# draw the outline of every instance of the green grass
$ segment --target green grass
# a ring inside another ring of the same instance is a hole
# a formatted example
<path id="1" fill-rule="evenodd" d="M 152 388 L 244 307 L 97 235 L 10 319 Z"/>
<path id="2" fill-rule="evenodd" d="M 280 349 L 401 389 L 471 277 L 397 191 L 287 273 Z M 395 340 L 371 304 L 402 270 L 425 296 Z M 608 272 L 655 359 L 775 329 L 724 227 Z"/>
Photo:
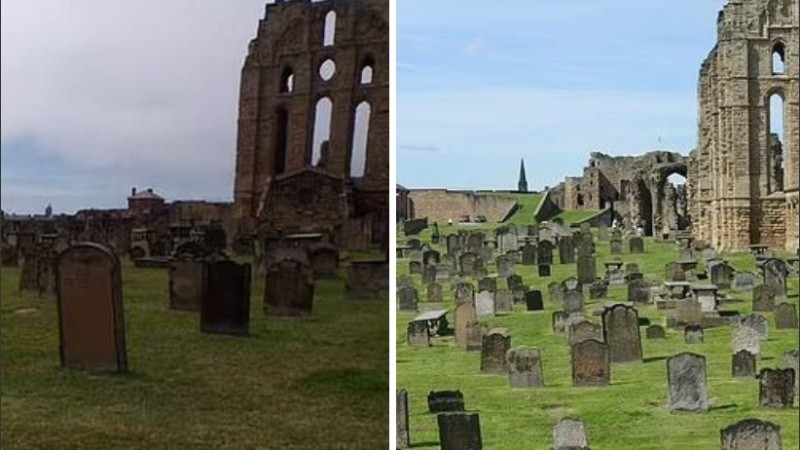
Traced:
<path id="1" fill-rule="evenodd" d="M 539 204 L 544 196 L 543 194 L 497 194 L 506 197 L 510 197 L 515 199 L 518 206 L 514 214 L 505 221 L 497 225 L 523 225 L 532 224 L 534 221 L 533 216 Z"/>
<path id="2" fill-rule="evenodd" d="M 77 371 L 64 371 L 59 368 L 56 302 L 17 292 L 19 269 L 3 268 L 1 309 L 2 375 L 2 449 L 63 448 L 98 449 L 225 448 L 368 449 L 388 447 L 388 302 L 354 302 L 343 299 L 343 281 L 318 281 L 313 317 L 304 319 L 267 318 L 262 311 L 263 282 L 254 282 L 251 303 L 251 336 L 247 338 L 200 334 L 198 313 L 169 311 L 167 270 L 138 269 L 126 264 L 123 268 L 123 290 L 130 374 L 96 377 Z"/>
<path id="3" fill-rule="evenodd" d="M 581 221 L 599 213 L 601 211 L 563 211 L 553 218 L 559 218 L 564 221 L 564 223 L 567 227 L 573 223 Z"/>
<path id="4" fill-rule="evenodd" d="M 397 386 L 409 391 L 411 440 L 421 449 L 438 449 L 438 435 L 435 416 L 427 412 L 426 398 L 428 391 L 458 389 L 464 393 L 467 410 L 480 413 L 484 449 L 548 449 L 552 444 L 552 428 L 563 417 L 575 417 L 586 423 L 590 448 L 598 450 L 651 449 L 694 449 L 703 450 L 719 448 L 719 430 L 741 419 L 755 417 L 778 423 L 782 428 L 783 449 L 798 448 L 798 410 L 766 410 L 758 408 L 758 381 L 754 379 L 734 379 L 730 376 L 731 330 L 725 326 L 706 330 L 705 344 L 685 345 L 681 331 L 667 329 L 667 340 L 642 340 L 645 363 L 612 364 L 612 386 L 600 388 L 577 388 L 571 386 L 571 372 L 565 336 L 551 332 L 551 313 L 562 308 L 548 298 L 546 284 L 575 274 L 575 265 L 553 265 L 553 277 L 541 279 L 534 273 L 535 267 L 518 266 L 517 271 L 528 285 L 543 290 L 546 312 L 526 313 L 520 304 L 512 315 L 487 319 L 488 325 L 508 328 L 514 346 L 536 346 L 542 351 L 545 387 L 534 389 L 510 389 L 507 376 L 479 374 L 480 354 L 455 348 L 452 338 L 436 338 L 433 347 L 425 349 L 410 348 L 405 343 L 407 322 L 414 317 L 413 313 L 399 312 L 397 320 Z M 669 414 L 665 359 L 684 350 L 706 355 L 708 366 L 708 391 L 712 409 L 708 413 Z M 649 280 L 660 282 L 664 277 L 664 264 L 678 258 L 674 245 L 648 240 L 645 255 L 621 255 L 625 262 L 636 262 Z M 762 345 L 763 358 L 757 368 L 783 366 L 784 352 L 798 347 L 798 330 L 775 330 L 772 314 L 767 313 L 770 323 L 770 339 Z M 745 254 L 725 255 L 738 270 L 757 271 L 752 257 Z M 639 315 L 664 326 L 667 312 L 639 306 Z M 611 259 L 608 243 L 596 241 L 598 253 L 598 276 L 604 269 L 602 262 Z M 750 292 L 737 294 L 741 301 L 721 308 L 750 311 Z M 622 300 L 626 299 L 626 287 L 617 285 L 609 290 L 609 299 Z M 796 274 L 790 282 L 790 301 L 797 304 L 798 284 Z M 445 303 L 452 311 L 454 300 L 448 284 L 444 283 Z M 602 307 L 602 300 L 586 300 L 587 314 Z M 402 258 L 398 264 L 398 275 L 408 275 L 408 262 Z M 413 278 L 424 301 L 426 295 L 416 274 Z M 591 317 L 596 324 L 600 317 Z"/>

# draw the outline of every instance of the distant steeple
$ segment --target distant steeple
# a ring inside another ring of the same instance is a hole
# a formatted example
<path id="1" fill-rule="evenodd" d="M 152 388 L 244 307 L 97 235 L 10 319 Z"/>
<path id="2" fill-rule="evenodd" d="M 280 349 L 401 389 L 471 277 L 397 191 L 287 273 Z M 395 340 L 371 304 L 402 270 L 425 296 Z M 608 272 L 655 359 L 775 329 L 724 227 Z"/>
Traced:
<path id="1" fill-rule="evenodd" d="M 49 204 L 46 206 L 44 214 L 45 214 L 45 217 L 51 217 L 53 208 L 52 208 L 51 204 L 47 203 Z"/>
<path id="2" fill-rule="evenodd" d="M 524 162 L 524 159 L 521 159 L 520 170 L 519 174 L 518 189 L 519 192 L 528 192 L 528 185 L 526 177 Z"/>

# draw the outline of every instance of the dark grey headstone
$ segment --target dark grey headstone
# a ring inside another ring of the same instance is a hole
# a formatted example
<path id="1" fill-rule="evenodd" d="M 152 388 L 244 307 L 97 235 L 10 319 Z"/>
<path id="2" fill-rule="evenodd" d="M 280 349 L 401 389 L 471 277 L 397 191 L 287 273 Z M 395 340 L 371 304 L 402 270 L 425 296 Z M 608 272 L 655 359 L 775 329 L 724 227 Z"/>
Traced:
<path id="1" fill-rule="evenodd" d="M 409 426 L 409 419 L 408 394 L 405 389 L 396 390 L 396 446 L 397 450 L 409 448 L 411 442 Z"/>
<path id="2" fill-rule="evenodd" d="M 202 260 L 186 257 L 179 257 L 170 262 L 169 276 L 170 300 L 170 309 L 192 311 L 200 311 L 203 297 L 203 290 L 205 286 L 205 264 Z"/>
<path id="3" fill-rule="evenodd" d="M 577 266 L 577 277 L 582 284 L 588 284 L 593 282 L 596 277 L 596 262 L 594 256 L 586 255 L 578 257 L 576 262 Z"/>
<path id="4" fill-rule="evenodd" d="M 525 297 L 526 307 L 528 311 L 540 311 L 544 309 L 541 291 L 536 290 L 532 290 L 525 293 Z"/>
<path id="5" fill-rule="evenodd" d="M 757 276 L 751 272 L 736 272 L 734 275 L 731 287 L 735 290 L 740 291 L 749 290 L 755 288 L 758 281 Z"/>
<path id="6" fill-rule="evenodd" d="M 399 303 L 399 309 L 402 311 L 418 311 L 418 302 L 417 289 L 412 285 L 405 285 L 398 288 L 397 292 Z"/>
<path id="7" fill-rule="evenodd" d="M 646 339 L 662 339 L 666 338 L 665 330 L 662 326 L 658 325 L 651 325 L 646 328 Z"/>
<path id="8" fill-rule="evenodd" d="M 200 328 L 202 332 L 220 334 L 245 335 L 249 334 L 250 299 L 251 267 L 249 264 L 238 264 L 229 260 L 208 261 L 205 294 L 202 302 Z"/>
<path id="9" fill-rule="evenodd" d="M 572 236 L 562 236 L 558 242 L 560 264 L 570 264 L 575 262 L 575 247 Z"/>
<path id="10" fill-rule="evenodd" d="M 721 437 L 721 450 L 782 450 L 782 446 L 780 432 L 780 426 L 769 422 L 756 419 L 746 419 L 729 426 L 720 431 Z"/>
<path id="11" fill-rule="evenodd" d="M 511 337 L 499 332 L 493 332 L 483 336 L 481 351 L 480 371 L 483 373 L 506 374 L 508 370 L 506 359 L 506 354 L 511 347 Z"/>
<path id="12" fill-rule="evenodd" d="M 732 377 L 746 377 L 751 378 L 756 375 L 756 356 L 752 353 L 746 350 L 740 350 L 732 355 Z"/>
<path id="13" fill-rule="evenodd" d="M 620 304 L 618 304 L 606 309 L 602 313 L 603 331 L 604 341 L 609 346 L 610 357 L 612 362 L 642 361 L 642 350 L 639 326 L 638 312 L 635 308 Z"/>
<path id="14" fill-rule="evenodd" d="M 437 416 L 440 445 L 441 450 L 482 450 L 482 444 L 479 415 L 471 413 L 444 413 Z"/>
<path id="15" fill-rule="evenodd" d="M 598 278 L 589 286 L 590 295 L 590 299 L 599 299 L 606 298 L 608 292 L 609 282 Z"/>
<path id="16" fill-rule="evenodd" d="M 635 303 L 647 303 L 650 298 L 650 284 L 644 280 L 640 279 L 636 279 L 638 280 L 633 280 L 628 283 L 628 296 L 627 301 Z"/>
<path id="17" fill-rule="evenodd" d="M 775 291 L 770 285 L 763 284 L 754 287 L 752 293 L 752 310 L 755 311 L 762 312 L 773 311 L 775 307 L 775 302 L 776 298 Z"/>
<path id="18" fill-rule="evenodd" d="M 266 315 L 283 316 L 311 316 L 314 298 L 314 277 L 312 267 L 305 261 L 289 259 L 284 259 L 271 262 L 267 267 L 264 294 L 264 311 Z"/>
<path id="19" fill-rule="evenodd" d="M 430 413 L 436 414 L 446 412 L 463 412 L 465 409 L 464 397 L 462 391 L 430 391 L 427 397 L 428 408 Z"/>
<path id="20" fill-rule="evenodd" d="M 759 374 L 759 403 L 761 407 L 776 408 L 792 408 L 794 400 L 795 373 L 793 368 L 783 369 L 774 369 L 764 368 Z"/>
<path id="21" fill-rule="evenodd" d="M 551 276 L 551 266 L 549 265 L 540 264 L 536 267 L 538 267 L 537 273 L 539 277 L 547 277 Z"/>

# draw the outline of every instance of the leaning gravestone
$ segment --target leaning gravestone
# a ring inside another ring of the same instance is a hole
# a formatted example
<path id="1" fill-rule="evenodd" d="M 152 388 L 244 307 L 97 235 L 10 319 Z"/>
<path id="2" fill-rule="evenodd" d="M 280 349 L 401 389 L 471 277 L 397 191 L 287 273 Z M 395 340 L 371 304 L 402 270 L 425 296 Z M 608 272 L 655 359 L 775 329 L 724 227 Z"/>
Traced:
<path id="1" fill-rule="evenodd" d="M 568 418 L 564 418 L 554 428 L 553 435 L 553 450 L 589 450 L 585 427 L 583 422 Z"/>
<path id="2" fill-rule="evenodd" d="M 732 377 L 744 377 L 751 378 L 755 376 L 756 372 L 756 356 L 748 351 L 743 349 L 737 352 L 732 355 Z"/>
<path id="3" fill-rule="evenodd" d="M 93 372 L 123 372 L 127 370 L 127 356 L 125 339 L 124 316 L 121 294 L 121 280 L 119 259 L 110 249 L 95 243 L 82 243 L 70 247 L 58 255 L 56 268 L 57 276 L 57 295 L 59 326 L 61 366 L 84 369 Z"/>
<path id="4" fill-rule="evenodd" d="M 531 291 L 527 291 L 524 295 L 527 311 L 541 311 L 544 309 L 543 304 L 541 292 L 537 290 L 533 290 Z"/>
<path id="5" fill-rule="evenodd" d="M 792 408 L 794 400 L 794 394 L 795 376 L 794 369 L 790 368 L 786 369 L 771 369 L 767 368 L 760 371 L 759 376 L 759 403 L 761 407 L 772 408 Z"/>
<path id="6" fill-rule="evenodd" d="M 423 348 L 430 347 L 430 332 L 426 321 L 413 321 L 408 323 L 407 332 L 407 344 L 412 347 Z"/>
<path id="7" fill-rule="evenodd" d="M 658 325 L 651 325 L 646 328 L 646 339 L 662 339 L 666 338 L 665 334 L 665 330 L 662 326 Z"/>
<path id="8" fill-rule="evenodd" d="M 440 446 L 441 450 L 482 450 L 482 443 L 480 425 L 479 414 L 475 413 L 453 412 L 439 414 L 437 418 Z"/>
<path id="9" fill-rule="evenodd" d="M 573 345 L 571 349 L 572 378 L 573 386 L 604 386 L 610 384 L 611 368 L 609 354 L 607 345 L 597 340 L 587 340 Z"/>
<path id="10" fill-rule="evenodd" d="M 642 349 L 638 313 L 636 309 L 626 305 L 618 304 L 606 309 L 602 313 L 603 332 L 604 342 L 608 345 L 611 361 L 615 362 L 642 361 Z"/>
<path id="11" fill-rule="evenodd" d="M 460 412 L 465 411 L 465 406 L 463 393 L 460 391 L 430 391 L 427 398 L 428 409 L 430 413 L 436 414 L 446 412 Z"/>
<path id="12" fill-rule="evenodd" d="M 773 311 L 775 307 L 775 301 L 776 297 L 775 292 L 772 286 L 764 284 L 755 286 L 752 293 L 752 310 L 755 311 L 762 312 Z"/>
<path id="13" fill-rule="evenodd" d="M 311 316 L 314 298 L 314 276 L 312 267 L 306 262 L 295 259 L 282 259 L 271 262 L 267 267 L 264 294 L 264 311 L 265 315 L 282 316 Z"/>
<path id="14" fill-rule="evenodd" d="M 644 253 L 644 242 L 641 237 L 635 236 L 637 237 L 632 237 L 629 241 L 629 252 L 632 254 L 640 254 Z"/>
<path id="15" fill-rule="evenodd" d="M 495 314 L 507 314 L 512 312 L 513 304 L 513 299 L 511 293 L 506 289 L 500 289 L 494 294 Z"/>
<path id="16" fill-rule="evenodd" d="M 780 426 L 769 422 L 756 419 L 746 419 L 729 426 L 720 431 L 721 437 L 721 450 L 782 450 L 782 446 L 780 434 Z"/>
<path id="17" fill-rule="evenodd" d="M 506 354 L 510 348 L 511 341 L 511 337 L 497 331 L 495 331 L 483 336 L 481 351 L 480 369 L 482 373 L 499 374 L 507 374 L 508 368 L 506 361 Z"/>
<path id="18" fill-rule="evenodd" d="M 538 348 L 532 347 L 517 347 L 509 350 L 506 355 L 510 384 L 511 388 L 530 388 L 543 386 L 543 375 L 541 361 L 541 354 Z"/>
<path id="19" fill-rule="evenodd" d="M 798 319 L 796 309 L 794 304 L 783 302 L 776 306 L 774 312 L 775 317 L 776 329 L 798 329 Z"/>
<path id="20" fill-rule="evenodd" d="M 169 276 L 170 302 L 170 308 L 175 310 L 200 311 L 205 283 L 205 264 L 201 260 L 181 255 L 178 255 L 174 260 L 170 262 Z"/>
<path id="21" fill-rule="evenodd" d="M 408 411 L 408 392 L 404 389 L 398 389 L 396 392 L 396 449 L 405 449 L 409 447 L 411 441 L 410 437 Z"/>
<path id="22" fill-rule="evenodd" d="M 478 317 L 493 316 L 495 313 L 495 304 L 494 293 L 489 291 L 484 290 L 479 292 L 475 296 L 475 310 Z"/>
<path id="23" fill-rule="evenodd" d="M 399 288 L 397 292 L 399 301 L 399 307 L 400 311 L 418 311 L 418 302 L 417 289 L 412 285 L 404 285 Z"/>
<path id="24" fill-rule="evenodd" d="M 229 260 L 210 260 L 207 265 L 206 286 L 202 303 L 200 326 L 201 332 L 219 334 L 245 335 L 249 334 L 251 265 L 247 264 L 238 264 Z"/>
<path id="25" fill-rule="evenodd" d="M 704 356 L 690 353 L 681 353 L 667 359 L 669 394 L 669 412 L 685 412 L 708 411 L 708 402 L 706 382 L 706 360 Z"/>

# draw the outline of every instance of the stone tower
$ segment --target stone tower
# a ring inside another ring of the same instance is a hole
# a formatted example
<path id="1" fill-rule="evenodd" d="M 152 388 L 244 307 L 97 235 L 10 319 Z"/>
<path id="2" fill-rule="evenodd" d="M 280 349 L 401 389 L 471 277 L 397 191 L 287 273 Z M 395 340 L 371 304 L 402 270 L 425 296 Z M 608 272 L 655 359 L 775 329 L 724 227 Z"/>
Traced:
<path id="1" fill-rule="evenodd" d="M 265 18 L 260 20 L 256 37 L 251 41 L 241 74 L 234 200 L 234 214 L 241 223 L 267 219 L 279 230 L 290 232 L 338 230 L 353 217 L 375 216 L 388 225 L 389 180 L 389 0 L 329 0 L 321 3 L 308 0 L 277 0 L 266 6 Z"/>
<path id="2" fill-rule="evenodd" d="M 718 43 L 701 66 L 698 87 L 699 117 L 698 147 L 693 153 L 688 178 L 691 216 L 695 236 L 722 250 L 742 250 L 755 243 L 764 243 L 774 248 L 797 249 L 800 238 L 798 223 L 798 192 L 800 180 L 800 7 L 797 0 L 730 0 L 718 17 Z M 776 130 L 776 115 L 782 115 L 783 130 Z"/>
<path id="3" fill-rule="evenodd" d="M 520 170 L 519 174 L 518 187 L 518 191 L 523 193 L 528 192 L 528 185 L 526 177 L 524 162 L 524 159 L 521 159 Z"/>

